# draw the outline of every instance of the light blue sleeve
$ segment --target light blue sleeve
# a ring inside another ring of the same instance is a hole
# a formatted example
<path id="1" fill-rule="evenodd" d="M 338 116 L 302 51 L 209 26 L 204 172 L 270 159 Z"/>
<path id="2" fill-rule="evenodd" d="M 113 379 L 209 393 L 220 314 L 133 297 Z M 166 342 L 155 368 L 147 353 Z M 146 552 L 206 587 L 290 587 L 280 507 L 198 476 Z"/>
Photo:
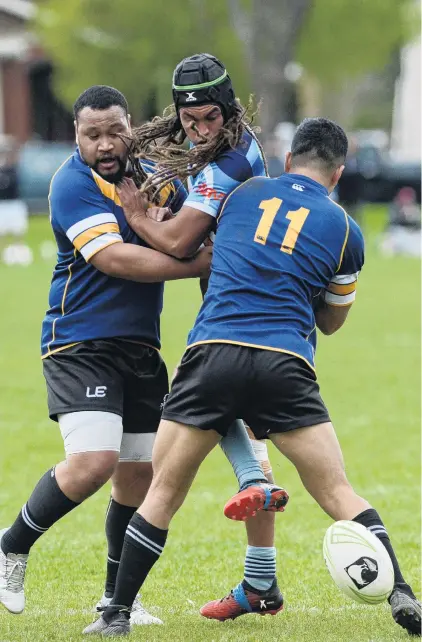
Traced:
<path id="1" fill-rule="evenodd" d="M 222 202 L 231 191 L 241 183 L 237 180 L 229 176 L 218 167 L 216 163 L 211 163 L 200 172 L 192 181 L 190 185 L 189 194 L 184 205 L 197 209 L 216 218 Z"/>

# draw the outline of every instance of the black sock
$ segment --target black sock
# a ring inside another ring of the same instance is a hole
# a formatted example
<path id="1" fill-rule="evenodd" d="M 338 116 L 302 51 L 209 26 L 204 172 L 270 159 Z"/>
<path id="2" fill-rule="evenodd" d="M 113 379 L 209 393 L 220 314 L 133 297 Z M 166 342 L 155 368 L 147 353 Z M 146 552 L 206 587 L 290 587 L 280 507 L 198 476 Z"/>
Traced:
<path id="1" fill-rule="evenodd" d="M 12 553 L 21 554 L 27 554 L 34 543 L 57 521 L 79 505 L 68 498 L 58 486 L 53 468 L 45 473 L 36 486 L 28 501 L 24 506 L 10 529 L 4 534 L 1 540 L 1 548 L 4 554 Z"/>
<path id="2" fill-rule="evenodd" d="M 138 591 L 148 575 L 152 567 L 162 553 L 166 540 L 168 531 L 160 529 L 147 522 L 143 517 L 136 512 L 133 516 L 128 526 L 124 540 L 122 555 L 117 576 L 117 581 L 112 604 L 131 608 Z"/>
<path id="3" fill-rule="evenodd" d="M 400 569 L 399 564 L 387 532 L 379 515 L 375 509 L 370 508 L 357 515 L 353 520 L 363 525 L 375 535 L 382 543 L 386 549 L 390 558 L 391 559 L 394 571 L 394 586 L 399 588 L 413 597 L 415 597 L 410 586 L 405 581 Z"/>
<path id="4" fill-rule="evenodd" d="M 112 597 L 115 589 L 117 574 L 127 527 L 137 507 L 129 507 L 121 504 L 110 498 L 106 516 L 105 528 L 108 545 L 107 572 L 105 587 L 105 593 L 106 597 Z"/>

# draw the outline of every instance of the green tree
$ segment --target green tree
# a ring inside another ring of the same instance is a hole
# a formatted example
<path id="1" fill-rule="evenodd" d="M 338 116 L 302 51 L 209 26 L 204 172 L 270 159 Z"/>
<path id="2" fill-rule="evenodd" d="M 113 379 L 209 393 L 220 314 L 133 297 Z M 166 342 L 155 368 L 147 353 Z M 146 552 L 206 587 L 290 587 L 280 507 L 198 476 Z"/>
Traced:
<path id="1" fill-rule="evenodd" d="M 404 44 L 414 31 L 418 29 L 418 17 L 414 0 L 329 0 L 315 0 L 312 8 L 307 17 L 297 49 L 297 58 L 309 73 L 315 77 L 324 85 L 331 87 L 348 77 L 355 77 L 367 72 L 378 71 L 390 62 L 392 53 Z"/>
<path id="2" fill-rule="evenodd" d="M 271 132 L 276 124 L 286 118 L 286 104 L 291 98 L 291 84 L 285 74 L 286 65 L 294 60 L 302 64 L 305 74 L 304 81 L 309 83 L 309 91 L 314 86 L 323 90 L 332 89 L 345 80 L 381 69 L 390 62 L 392 54 L 419 28 L 419 9 L 413 0 L 227 0 L 233 24 L 244 47 L 244 54 L 249 63 L 254 91 L 264 99 L 261 118 L 264 134 Z"/>
<path id="3" fill-rule="evenodd" d="M 136 120 L 144 116 L 149 102 L 154 97 L 156 109 L 160 110 L 171 102 L 171 82 L 174 66 L 184 57 L 197 52 L 208 51 L 222 58 L 229 69 L 239 95 L 245 97 L 249 90 L 249 78 L 247 70 L 243 63 L 241 46 L 229 23 L 225 0 L 170 0 L 120 0 L 116 2 L 101 0 L 44 0 L 39 6 L 35 28 L 43 46 L 53 61 L 56 69 L 55 80 L 57 93 L 68 106 L 72 105 L 76 96 L 88 86 L 94 84 L 109 84 L 118 88 L 126 95 Z"/>
<path id="4" fill-rule="evenodd" d="M 346 79 L 382 69 L 419 23 L 418 10 L 413 0 L 270 0 L 59 0 L 40 0 L 36 22 L 36 30 L 44 47 L 54 62 L 57 72 L 55 76 L 57 93 L 69 107 L 83 89 L 94 83 L 109 84 L 121 89 L 128 98 L 135 121 L 148 115 L 148 111 L 158 111 L 171 102 L 171 77 L 175 64 L 182 58 L 195 52 L 208 51 L 220 57 L 227 66 L 235 84 L 237 94 L 244 99 L 251 90 L 264 99 L 261 117 L 264 136 L 272 131 L 276 123 L 284 119 L 292 87 L 285 74 L 286 64 L 298 60 L 312 81 L 330 90 Z"/>

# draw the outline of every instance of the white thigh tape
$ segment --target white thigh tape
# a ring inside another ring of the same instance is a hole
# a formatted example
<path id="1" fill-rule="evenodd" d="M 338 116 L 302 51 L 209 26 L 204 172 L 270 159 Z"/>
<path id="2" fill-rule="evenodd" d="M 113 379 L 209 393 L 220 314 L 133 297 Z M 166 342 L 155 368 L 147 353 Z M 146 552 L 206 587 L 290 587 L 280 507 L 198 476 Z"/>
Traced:
<path id="1" fill-rule="evenodd" d="M 156 433 L 123 433 L 121 445 L 119 462 L 150 462 L 152 459 L 152 452 L 155 439 Z"/>
<path id="2" fill-rule="evenodd" d="M 58 416 L 59 425 L 64 443 L 66 455 L 88 452 L 103 451 L 120 451 L 123 431 L 122 418 L 118 415 L 110 412 L 94 411 L 82 411 L 62 414 Z"/>

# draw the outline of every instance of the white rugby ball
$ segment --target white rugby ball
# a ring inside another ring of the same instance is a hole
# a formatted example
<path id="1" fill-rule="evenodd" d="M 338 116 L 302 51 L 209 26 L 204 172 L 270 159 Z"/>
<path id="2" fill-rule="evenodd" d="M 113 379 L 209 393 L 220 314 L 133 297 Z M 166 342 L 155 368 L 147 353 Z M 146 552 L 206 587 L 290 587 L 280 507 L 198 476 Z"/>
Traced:
<path id="1" fill-rule="evenodd" d="M 381 541 L 372 533 L 362 525 L 356 522 L 343 520 L 336 522 L 329 527 L 325 535 L 323 545 L 323 555 L 330 574 L 336 584 L 347 596 L 360 603 L 372 605 L 378 604 L 386 600 L 392 591 L 394 582 L 394 573 L 392 563 L 388 554 Z"/>

